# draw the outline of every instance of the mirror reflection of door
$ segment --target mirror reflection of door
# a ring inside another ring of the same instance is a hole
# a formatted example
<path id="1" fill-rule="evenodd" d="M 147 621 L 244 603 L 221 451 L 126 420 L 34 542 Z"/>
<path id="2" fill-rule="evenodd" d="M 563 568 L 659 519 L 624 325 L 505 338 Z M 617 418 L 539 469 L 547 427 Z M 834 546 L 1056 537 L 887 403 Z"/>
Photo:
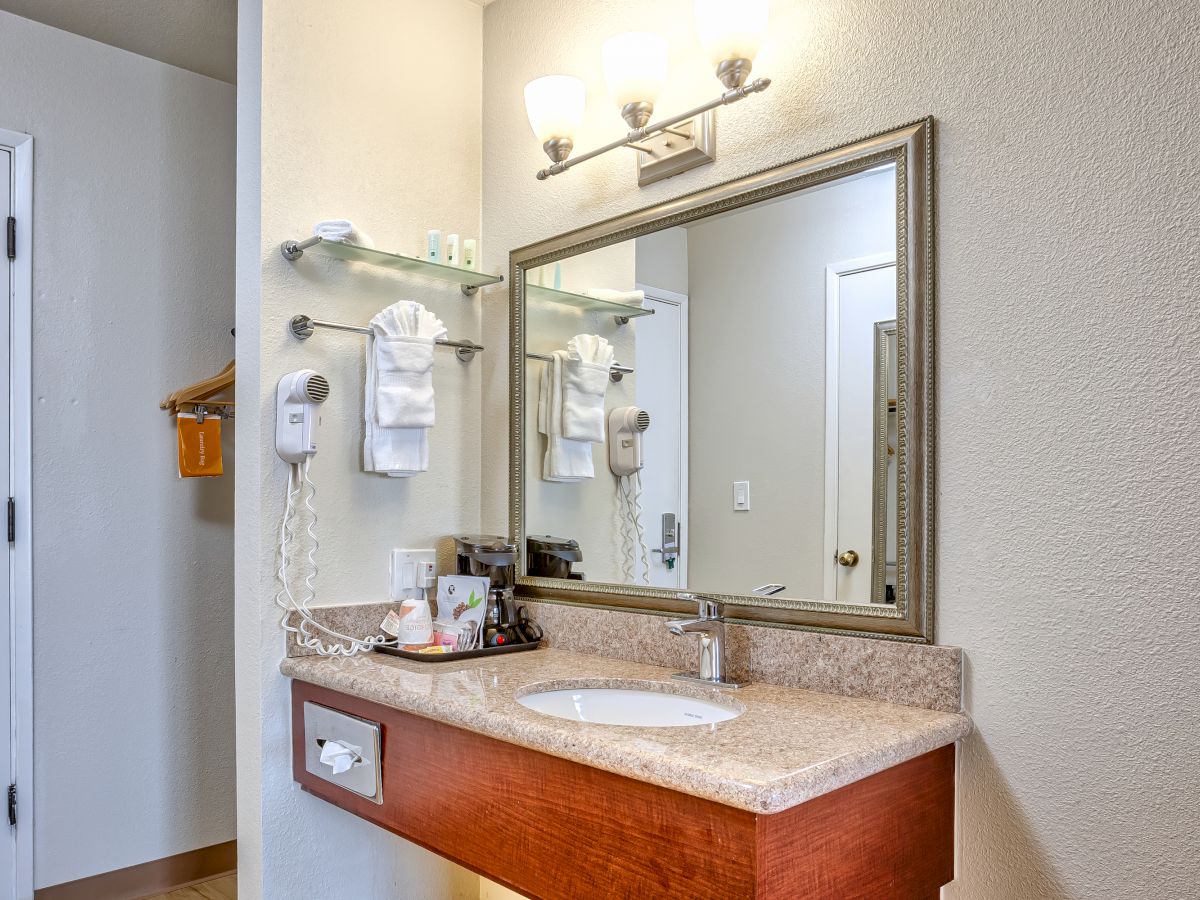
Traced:
<path id="1" fill-rule="evenodd" d="M 682 588 L 687 586 L 687 402 L 687 295 L 639 284 L 645 295 L 644 305 L 655 309 L 655 314 L 638 320 L 635 370 L 638 379 L 637 404 L 651 414 L 652 425 L 643 436 L 646 466 L 642 473 L 642 531 L 650 548 L 649 571 L 645 578 L 639 570 L 637 583 L 664 588 Z M 664 527 L 664 516 L 674 516 L 675 539 L 674 550 Z"/>
<path id="2" fill-rule="evenodd" d="M 898 572 L 897 563 L 897 529 L 889 524 L 898 521 L 898 417 L 899 413 L 897 323 L 895 319 L 876 323 L 874 378 L 874 467 L 873 490 L 874 499 L 872 557 L 872 602 L 894 604 Z"/>
<path id="3" fill-rule="evenodd" d="M 858 604 L 884 601 L 873 594 L 875 523 L 876 391 L 877 323 L 896 319 L 896 276 L 894 256 L 889 254 L 846 261 L 829 267 L 827 276 L 826 435 L 826 566 L 825 589 L 827 601 Z"/>

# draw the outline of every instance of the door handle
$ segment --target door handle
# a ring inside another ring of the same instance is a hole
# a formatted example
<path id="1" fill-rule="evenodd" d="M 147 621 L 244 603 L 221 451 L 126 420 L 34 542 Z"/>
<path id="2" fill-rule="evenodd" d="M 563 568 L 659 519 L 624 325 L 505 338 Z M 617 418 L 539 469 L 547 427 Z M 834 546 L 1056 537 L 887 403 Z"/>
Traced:
<path id="1" fill-rule="evenodd" d="M 839 565 L 846 567 L 851 568 L 857 565 L 860 558 L 858 553 L 853 550 L 848 550 L 841 553 L 837 556 L 837 561 Z"/>

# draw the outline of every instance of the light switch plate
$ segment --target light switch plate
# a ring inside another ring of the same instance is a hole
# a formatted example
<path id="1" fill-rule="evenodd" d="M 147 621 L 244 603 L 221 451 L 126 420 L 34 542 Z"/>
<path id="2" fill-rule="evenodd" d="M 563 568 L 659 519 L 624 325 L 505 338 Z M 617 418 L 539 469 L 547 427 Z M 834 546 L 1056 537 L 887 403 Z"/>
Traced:
<path id="1" fill-rule="evenodd" d="M 750 510 L 750 485 L 749 481 L 737 481 L 733 483 L 733 496 L 734 494 L 733 507 L 733 511 L 746 511 Z"/>
<path id="2" fill-rule="evenodd" d="M 420 594 L 417 579 L 422 563 L 436 567 L 436 551 L 432 549 L 392 549 L 390 563 L 390 598 L 397 602 L 410 598 L 418 598 Z"/>

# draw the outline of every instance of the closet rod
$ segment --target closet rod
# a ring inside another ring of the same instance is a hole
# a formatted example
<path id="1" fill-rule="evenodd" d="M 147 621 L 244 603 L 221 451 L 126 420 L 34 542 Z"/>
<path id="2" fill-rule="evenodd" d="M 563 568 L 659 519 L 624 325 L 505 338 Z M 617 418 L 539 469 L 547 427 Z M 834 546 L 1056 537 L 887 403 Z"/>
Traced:
<path id="1" fill-rule="evenodd" d="M 372 329 L 365 326 L 357 326 L 315 319 L 305 315 L 295 315 L 290 322 L 290 333 L 298 339 L 304 340 L 312 336 L 316 328 L 326 328 L 368 335 L 372 333 Z M 455 348 L 457 357 L 464 362 L 472 360 L 475 354 L 484 350 L 484 346 L 470 341 L 460 341 L 439 339 L 434 342 L 438 345 Z"/>
<path id="2" fill-rule="evenodd" d="M 633 374 L 635 369 L 615 362 L 610 365 L 610 379 L 614 382 L 620 382 L 625 374 Z M 534 359 L 546 362 L 552 362 L 552 356 L 528 352 L 524 355 L 529 359 Z"/>

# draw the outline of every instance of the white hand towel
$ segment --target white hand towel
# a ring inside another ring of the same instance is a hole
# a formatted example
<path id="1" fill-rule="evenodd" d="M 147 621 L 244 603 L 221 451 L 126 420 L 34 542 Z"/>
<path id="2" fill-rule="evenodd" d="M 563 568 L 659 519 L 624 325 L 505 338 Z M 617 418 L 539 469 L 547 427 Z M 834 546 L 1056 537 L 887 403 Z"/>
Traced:
<path id="1" fill-rule="evenodd" d="M 313 236 L 321 236 L 323 240 L 349 243 L 373 249 L 374 243 L 366 233 L 356 229 L 352 222 L 348 220 L 335 219 L 317 222 L 313 227 Z"/>
<path id="2" fill-rule="evenodd" d="M 539 382 L 538 430 L 547 436 L 547 445 L 543 465 L 543 480 L 555 482 L 576 482 L 595 477 L 591 443 L 566 439 L 561 436 L 562 410 L 562 369 L 566 351 L 555 351 L 551 360 L 544 368 Z"/>
<path id="3" fill-rule="evenodd" d="M 422 428 L 389 429 L 377 427 L 370 431 L 364 443 L 364 470 L 399 478 L 412 477 L 429 469 L 428 429 Z"/>
<path id="4" fill-rule="evenodd" d="M 402 301 L 381 311 L 371 321 L 372 333 L 367 342 L 367 373 L 364 404 L 365 433 L 364 448 L 364 470 L 396 477 L 410 477 L 429 469 L 428 428 L 434 424 L 434 395 L 432 383 L 433 350 L 437 339 L 446 337 L 447 332 L 443 323 L 419 303 Z"/>
<path id="5" fill-rule="evenodd" d="M 567 358 L 563 361 L 562 376 L 561 435 L 569 440 L 603 443 L 605 439 L 605 399 L 614 352 L 607 339 L 596 335 L 581 334 L 574 337 L 568 342 Z"/>
<path id="6" fill-rule="evenodd" d="M 583 295 L 602 300 L 640 307 L 644 306 L 645 292 L 640 290 L 622 291 L 600 288 L 593 288 L 583 291 Z"/>
<path id="7" fill-rule="evenodd" d="M 434 338 L 402 335 L 393 336 L 377 333 L 374 342 L 374 352 L 377 376 L 376 423 L 383 428 L 427 428 L 435 425 L 435 409 L 433 380 Z"/>

